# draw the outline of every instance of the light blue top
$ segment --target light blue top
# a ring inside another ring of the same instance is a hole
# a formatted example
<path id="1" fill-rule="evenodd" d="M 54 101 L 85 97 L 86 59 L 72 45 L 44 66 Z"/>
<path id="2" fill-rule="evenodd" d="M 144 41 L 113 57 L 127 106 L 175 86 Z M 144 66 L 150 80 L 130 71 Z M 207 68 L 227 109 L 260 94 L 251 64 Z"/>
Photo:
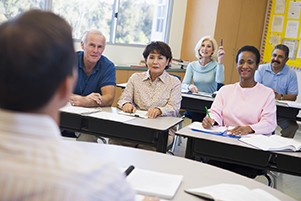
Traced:
<path id="1" fill-rule="evenodd" d="M 255 81 L 256 81 L 270 88 L 274 88 L 279 94 L 294 94 L 298 95 L 298 85 L 296 72 L 287 65 L 285 63 L 285 65 L 281 71 L 276 74 L 273 71 L 270 62 L 266 64 L 260 65 L 258 69 L 255 73 Z"/>
<path id="2" fill-rule="evenodd" d="M 182 89 L 187 90 L 190 84 L 192 78 L 193 80 L 193 84 L 197 87 L 199 91 L 203 92 L 212 93 L 216 91 L 217 91 L 217 83 L 222 83 L 224 80 L 224 66 L 223 64 L 219 64 L 215 61 L 212 61 L 203 66 L 198 62 L 200 61 L 194 61 L 188 64 L 186 71 L 185 76 L 182 83 Z"/>

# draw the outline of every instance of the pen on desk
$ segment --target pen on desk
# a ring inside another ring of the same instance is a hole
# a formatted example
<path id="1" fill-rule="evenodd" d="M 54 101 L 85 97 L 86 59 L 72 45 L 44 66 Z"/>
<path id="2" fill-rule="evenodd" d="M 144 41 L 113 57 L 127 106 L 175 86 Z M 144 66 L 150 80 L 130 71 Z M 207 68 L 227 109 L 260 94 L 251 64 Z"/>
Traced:
<path id="1" fill-rule="evenodd" d="M 209 118 L 211 119 L 211 118 L 208 111 L 207 107 L 205 105 L 206 112 Z M 213 124 L 210 125 L 213 127 Z"/>
<path id="2" fill-rule="evenodd" d="M 100 109 L 94 109 L 96 110 L 83 112 L 82 111 L 81 115 L 86 115 L 95 113 L 103 111 Z"/>
<path id="3" fill-rule="evenodd" d="M 127 176 L 133 171 L 135 167 L 132 165 L 130 166 L 126 169 L 124 173 L 125 173 L 126 177 Z"/>
<path id="4" fill-rule="evenodd" d="M 221 39 L 220 47 L 221 46 L 223 46 L 223 39 Z"/>

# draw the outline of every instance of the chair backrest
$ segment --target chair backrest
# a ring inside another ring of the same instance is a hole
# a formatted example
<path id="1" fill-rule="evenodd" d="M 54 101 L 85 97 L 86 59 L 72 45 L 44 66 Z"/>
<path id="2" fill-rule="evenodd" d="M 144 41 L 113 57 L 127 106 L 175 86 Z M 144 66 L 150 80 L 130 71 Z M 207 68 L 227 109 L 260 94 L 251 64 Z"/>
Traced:
<path id="1" fill-rule="evenodd" d="M 222 83 L 217 83 L 217 91 L 223 86 L 225 85 Z"/>
<path id="2" fill-rule="evenodd" d="M 171 75 L 175 77 L 177 77 L 181 82 L 181 78 L 177 75 L 169 73 Z"/>

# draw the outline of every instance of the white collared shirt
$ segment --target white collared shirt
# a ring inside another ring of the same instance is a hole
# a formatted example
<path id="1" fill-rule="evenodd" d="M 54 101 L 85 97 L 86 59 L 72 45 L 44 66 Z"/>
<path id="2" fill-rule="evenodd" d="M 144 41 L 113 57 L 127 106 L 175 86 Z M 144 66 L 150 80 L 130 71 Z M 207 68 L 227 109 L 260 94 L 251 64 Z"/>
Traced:
<path id="1" fill-rule="evenodd" d="M 68 200 L 134 200 L 134 193 L 125 179 L 115 165 L 97 160 L 93 156 L 85 154 L 83 150 L 77 146 L 77 142 L 71 143 L 67 143 L 61 138 L 60 131 L 53 119 L 45 115 L 9 112 L 10 111 L 0 110 L 0 193 L 0 200 L 40 200 L 38 201 Z"/>

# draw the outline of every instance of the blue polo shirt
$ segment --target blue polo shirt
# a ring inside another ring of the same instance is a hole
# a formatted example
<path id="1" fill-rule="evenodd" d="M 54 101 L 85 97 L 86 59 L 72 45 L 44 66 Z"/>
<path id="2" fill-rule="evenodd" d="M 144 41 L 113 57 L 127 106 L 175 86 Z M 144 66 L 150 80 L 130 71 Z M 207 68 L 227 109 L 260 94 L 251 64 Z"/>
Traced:
<path id="1" fill-rule="evenodd" d="M 78 77 L 77 83 L 74 92 L 74 94 L 76 94 L 84 96 L 91 94 L 92 92 L 99 93 L 102 95 L 101 90 L 102 87 L 110 85 L 116 86 L 116 69 L 114 63 L 112 62 L 106 57 L 102 55 L 93 70 L 89 76 L 88 77 L 84 68 L 83 57 L 84 53 L 83 51 L 79 51 L 77 52 L 76 53 L 77 57 Z"/>
<path id="2" fill-rule="evenodd" d="M 298 85 L 296 72 L 287 65 L 285 63 L 285 65 L 281 71 L 276 74 L 273 71 L 270 62 L 266 64 L 260 65 L 258 69 L 255 73 L 255 81 L 256 81 L 268 87 L 273 88 L 280 94 L 294 94 L 298 95 Z"/>

